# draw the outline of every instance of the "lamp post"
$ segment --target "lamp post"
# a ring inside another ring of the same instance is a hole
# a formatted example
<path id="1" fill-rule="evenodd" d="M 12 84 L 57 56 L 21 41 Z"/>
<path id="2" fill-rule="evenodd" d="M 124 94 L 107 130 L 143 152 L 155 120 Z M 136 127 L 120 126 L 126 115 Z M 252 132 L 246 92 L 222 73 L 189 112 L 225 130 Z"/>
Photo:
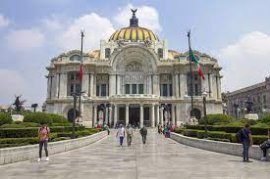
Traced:
<path id="1" fill-rule="evenodd" d="M 77 98 L 82 96 L 80 95 L 86 92 L 85 91 L 82 91 L 78 92 L 71 93 L 72 97 L 73 95 L 73 113 L 72 128 L 72 139 L 73 139 L 77 138 L 75 136 L 75 121 L 77 117 L 77 112 L 76 110 L 77 106 L 76 108 L 77 104 Z M 81 113 L 78 114 L 81 115 Z"/>
<path id="2" fill-rule="evenodd" d="M 72 93 L 73 99 L 73 113 L 72 128 L 72 139 L 75 139 L 75 120 L 77 116 L 76 108 L 77 98 L 77 93 Z"/>
<path id="3" fill-rule="evenodd" d="M 203 137 L 207 138 L 208 137 L 208 133 L 207 130 L 208 132 L 207 127 L 207 122 L 206 107 L 206 99 L 207 93 L 205 90 L 202 94 L 203 98 L 203 102 L 204 116 L 204 122 L 205 132 L 205 136 Z"/>

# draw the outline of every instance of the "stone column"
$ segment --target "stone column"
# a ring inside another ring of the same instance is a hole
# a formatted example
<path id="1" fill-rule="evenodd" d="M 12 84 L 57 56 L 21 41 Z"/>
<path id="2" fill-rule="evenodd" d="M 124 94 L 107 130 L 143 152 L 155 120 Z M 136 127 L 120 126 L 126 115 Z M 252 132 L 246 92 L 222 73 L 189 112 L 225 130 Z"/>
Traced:
<path id="1" fill-rule="evenodd" d="M 120 86 L 121 88 L 120 84 L 121 80 L 121 76 L 119 75 L 117 75 L 117 93 L 118 95 L 122 93 L 120 91 L 121 89 Z"/>
<path id="2" fill-rule="evenodd" d="M 94 73 L 92 76 L 93 85 L 92 86 L 92 93 L 93 91 L 92 96 L 96 96 L 96 76 Z"/>
<path id="3" fill-rule="evenodd" d="M 112 120 L 112 107 L 110 105 L 109 110 L 109 125 L 111 128 Z"/>
<path id="4" fill-rule="evenodd" d="M 153 94 L 152 89 L 153 82 L 152 81 L 152 75 L 149 75 L 149 81 L 148 85 L 149 83 L 148 94 Z"/>
<path id="5" fill-rule="evenodd" d="M 151 127 L 154 128 L 155 126 L 155 106 L 156 105 L 152 104 L 151 109 L 151 114 L 152 112 L 151 117 Z"/>
<path id="6" fill-rule="evenodd" d="M 116 124 L 118 120 L 118 107 L 116 103 L 114 106 L 114 127 L 116 127 Z"/>
<path id="7" fill-rule="evenodd" d="M 144 108 L 142 103 L 140 106 L 140 128 L 142 128 L 144 124 Z"/>
<path id="8" fill-rule="evenodd" d="M 129 104 L 126 104 L 126 108 L 125 121 L 125 122 L 126 127 L 129 123 Z"/>
<path id="9" fill-rule="evenodd" d="M 116 82 L 116 75 L 115 74 L 111 74 L 109 78 L 110 78 L 109 85 L 109 95 L 112 96 L 116 94 L 116 84 L 115 86 Z"/>
<path id="10" fill-rule="evenodd" d="M 88 74 L 84 74 L 82 80 L 82 91 L 85 91 L 85 94 L 88 95 L 89 83 L 89 74 L 87 73 Z"/>
<path id="11" fill-rule="evenodd" d="M 171 116 L 172 120 L 172 124 L 175 125 L 175 106 L 176 105 L 172 104 L 172 112 Z"/>
<path id="12" fill-rule="evenodd" d="M 188 94 L 187 80 L 187 76 L 184 74 L 180 74 L 180 82 L 181 80 L 180 90 L 181 98 L 182 98 L 186 95 L 184 94 Z"/>
<path id="13" fill-rule="evenodd" d="M 160 114 L 159 116 L 160 110 L 159 109 L 159 105 L 157 105 L 156 108 L 156 121 L 157 125 L 158 125 L 160 121 L 159 122 L 159 118 Z"/>
<path id="14" fill-rule="evenodd" d="M 59 78 L 60 74 L 58 73 L 56 74 L 55 75 L 55 95 L 54 93 L 55 98 L 56 98 L 60 97 L 58 96 L 59 90 L 59 81 L 60 79 Z"/>
<path id="15" fill-rule="evenodd" d="M 163 110 L 164 110 L 162 106 L 160 109 L 160 118 L 161 122 L 160 120 L 162 127 L 164 123 L 163 124 L 164 120 L 163 117 L 164 119 Z"/>
<path id="16" fill-rule="evenodd" d="M 179 97 L 179 89 L 180 91 L 179 87 L 178 74 L 175 74 L 175 96 L 178 97 Z"/>
<path id="17" fill-rule="evenodd" d="M 90 74 L 90 87 L 89 85 L 90 91 L 90 96 L 94 96 L 94 75 L 92 74 Z"/>
<path id="18" fill-rule="evenodd" d="M 60 98 L 64 98 L 67 97 L 67 88 L 68 78 L 67 80 L 68 76 L 67 78 L 67 73 L 62 73 L 60 79 L 61 79 L 60 82 L 60 90 L 59 88 L 60 92 L 59 95 L 60 93 Z"/>
<path id="19" fill-rule="evenodd" d="M 94 107 L 93 116 L 94 114 L 93 119 L 93 127 L 95 127 L 97 122 L 97 105 L 94 104 Z"/>

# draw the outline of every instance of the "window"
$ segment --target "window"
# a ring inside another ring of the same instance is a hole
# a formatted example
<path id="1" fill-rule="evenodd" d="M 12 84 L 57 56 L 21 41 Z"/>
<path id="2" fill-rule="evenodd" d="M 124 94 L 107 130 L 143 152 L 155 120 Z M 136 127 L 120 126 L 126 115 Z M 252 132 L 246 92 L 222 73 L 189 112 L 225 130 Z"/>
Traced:
<path id="1" fill-rule="evenodd" d="M 107 87 L 106 84 L 101 84 L 101 96 L 106 96 L 106 90 L 107 92 L 106 87 Z"/>
<path id="2" fill-rule="evenodd" d="M 190 97 L 192 93 L 193 97 L 194 95 L 196 96 L 200 96 L 201 94 L 201 79 L 198 74 L 193 73 L 192 76 L 193 74 L 193 78 L 191 78 L 191 74 L 189 73 L 187 73 L 187 84 L 188 94 Z"/>
<path id="3" fill-rule="evenodd" d="M 137 92 L 137 85 L 136 84 L 132 84 L 132 94 L 136 94 Z"/>
<path id="4" fill-rule="evenodd" d="M 81 59 L 79 55 L 72 55 L 70 58 L 71 61 L 80 61 L 80 59 Z"/>
<path id="5" fill-rule="evenodd" d="M 81 86 L 79 78 L 79 73 L 77 72 L 69 72 L 68 75 L 67 91 L 67 95 L 69 96 L 73 95 L 71 94 L 75 92 L 79 93 L 81 90 Z"/>
<path id="6" fill-rule="evenodd" d="M 110 58 L 110 54 L 111 52 L 110 48 L 106 48 L 105 51 L 105 58 Z"/>
<path id="7" fill-rule="evenodd" d="M 125 94 L 130 94 L 130 84 L 125 84 Z"/>
<path id="8" fill-rule="evenodd" d="M 161 48 L 158 49 L 158 54 L 159 58 L 163 58 L 163 49 Z"/>
<path id="9" fill-rule="evenodd" d="M 167 96 L 167 84 L 162 84 L 162 96 Z"/>
<path id="10" fill-rule="evenodd" d="M 143 94 L 144 92 L 144 88 L 143 84 L 139 84 L 139 94 Z"/>

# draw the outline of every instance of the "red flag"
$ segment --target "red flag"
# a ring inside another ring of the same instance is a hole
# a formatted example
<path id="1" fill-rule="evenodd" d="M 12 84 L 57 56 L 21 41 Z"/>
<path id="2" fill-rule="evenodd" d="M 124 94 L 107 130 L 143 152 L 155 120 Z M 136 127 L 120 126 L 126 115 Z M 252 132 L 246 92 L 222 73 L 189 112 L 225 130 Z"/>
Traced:
<path id="1" fill-rule="evenodd" d="M 82 81 L 84 72 L 83 67 L 83 65 L 81 63 L 80 65 L 79 78 L 82 83 Z"/>

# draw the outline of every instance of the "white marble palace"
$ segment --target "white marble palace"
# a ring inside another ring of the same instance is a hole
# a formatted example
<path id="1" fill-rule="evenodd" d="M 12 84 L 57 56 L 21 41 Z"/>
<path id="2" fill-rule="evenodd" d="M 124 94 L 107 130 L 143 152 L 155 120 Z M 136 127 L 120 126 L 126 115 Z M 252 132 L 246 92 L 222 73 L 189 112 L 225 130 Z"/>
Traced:
<path id="1" fill-rule="evenodd" d="M 220 73 L 221 68 L 216 59 L 206 54 L 195 51 L 194 53 L 199 60 L 205 75 L 205 80 L 202 80 L 198 74 L 195 64 L 191 65 L 194 72 L 190 73 L 188 55 L 188 51 L 183 53 L 168 49 L 167 41 L 158 39 L 158 36 L 149 29 L 139 26 L 139 20 L 136 15 L 134 10 L 130 22 L 130 26 L 122 28 L 113 33 L 109 39 L 101 40 L 99 50 L 83 53 L 82 61 L 84 72 L 81 86 L 79 76 L 79 72 L 81 57 L 81 50 L 75 50 L 66 52 L 52 59 L 50 66 L 46 68 L 49 72 L 47 78 L 47 96 L 45 104 L 45 108 L 47 112 L 58 113 L 72 120 L 74 112 L 73 107 L 73 100 L 72 93 L 77 92 L 84 91 L 81 97 L 81 103 L 80 108 L 77 101 L 77 113 L 81 112 L 80 122 L 88 126 L 93 126 L 105 123 L 114 126 L 119 123 L 140 126 L 145 125 L 149 127 L 154 127 L 159 123 L 164 124 L 168 122 L 177 126 L 183 123 L 189 123 L 191 118 L 191 89 L 193 89 L 193 113 L 199 120 L 203 114 L 203 102 L 202 91 L 207 91 L 206 104 L 207 114 L 212 113 L 222 113 L 222 109 Z"/>

